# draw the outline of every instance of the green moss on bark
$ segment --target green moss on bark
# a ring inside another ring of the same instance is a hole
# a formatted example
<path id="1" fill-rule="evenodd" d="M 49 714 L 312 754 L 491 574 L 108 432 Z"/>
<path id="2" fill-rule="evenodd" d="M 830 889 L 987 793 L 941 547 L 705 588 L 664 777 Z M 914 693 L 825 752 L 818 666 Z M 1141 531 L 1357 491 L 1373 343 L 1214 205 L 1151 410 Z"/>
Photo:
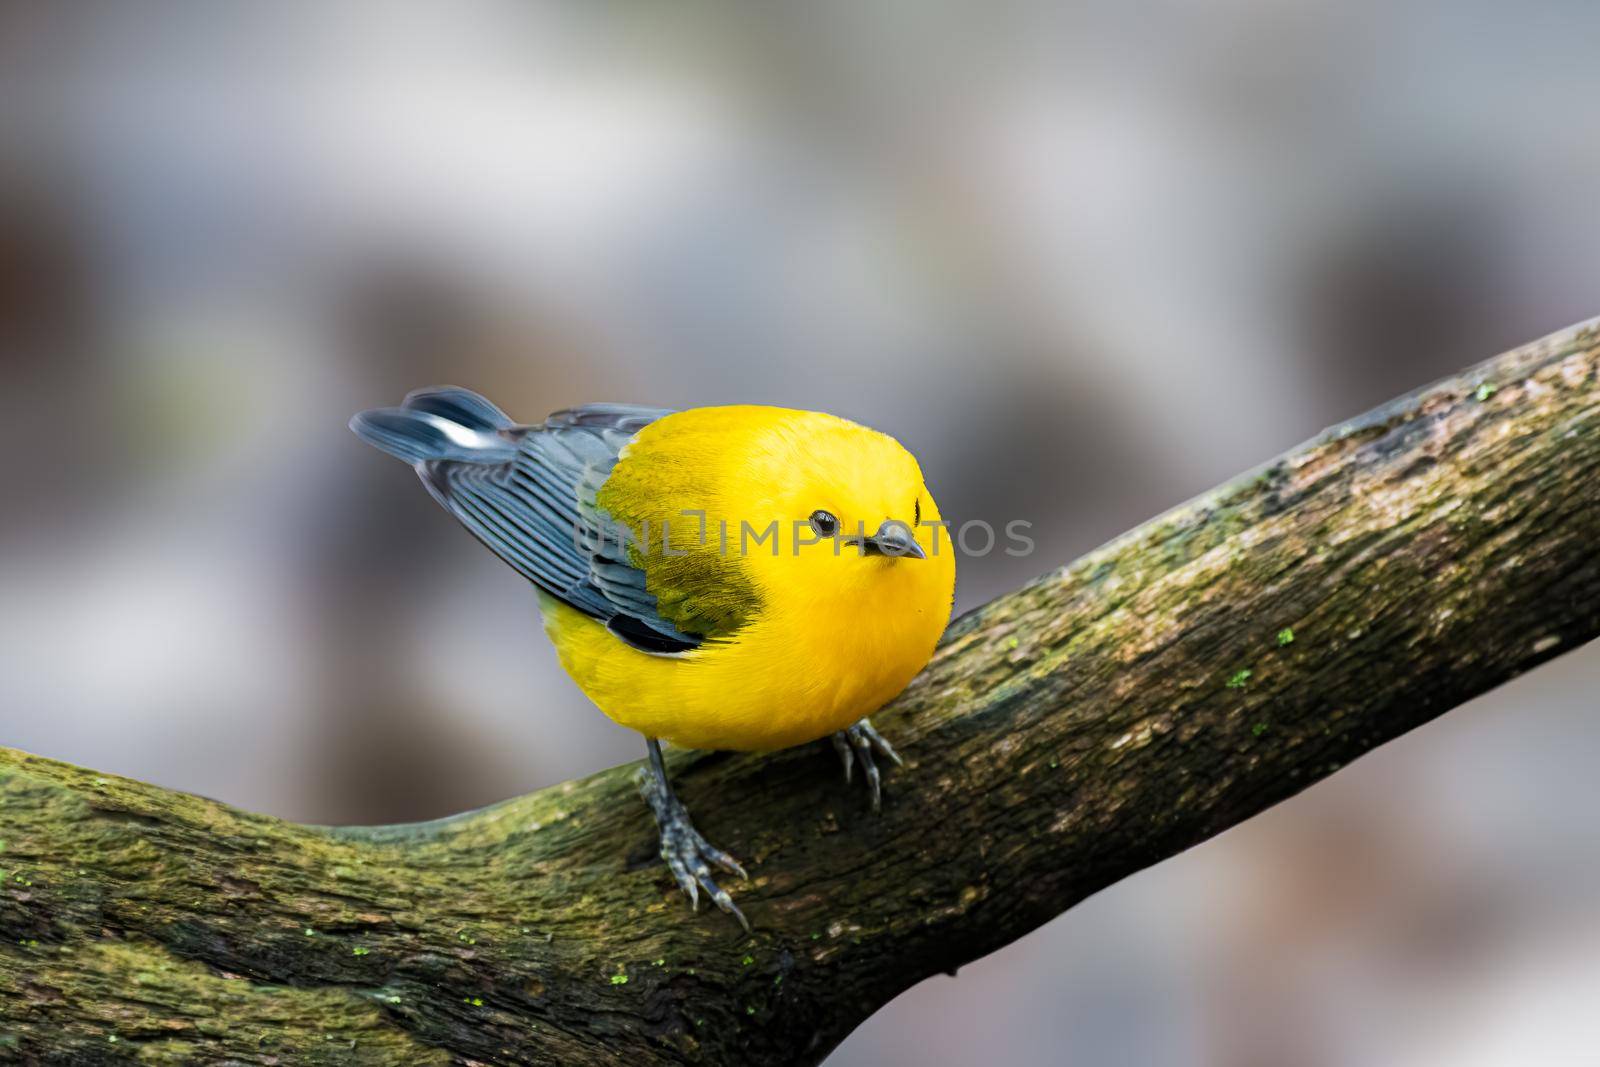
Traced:
<path id="1" fill-rule="evenodd" d="M 908 761 L 888 775 L 882 815 L 839 780 L 831 751 L 821 744 L 769 757 L 671 753 L 681 792 L 706 834 L 748 861 L 752 880 L 731 887 L 756 928 L 748 938 L 726 915 L 690 913 L 657 860 L 653 826 L 623 767 L 451 819 L 403 827 L 336 829 L 299 826 L 9 750 L 0 750 L 0 1059 L 53 1063 L 815 1063 L 868 1014 L 910 985 L 1000 947 L 1099 889 L 1234 824 L 1443 711 L 1600 631 L 1600 351 L 1586 328 L 1529 346 L 1358 419 L 955 622 L 931 665 L 878 720 Z"/>

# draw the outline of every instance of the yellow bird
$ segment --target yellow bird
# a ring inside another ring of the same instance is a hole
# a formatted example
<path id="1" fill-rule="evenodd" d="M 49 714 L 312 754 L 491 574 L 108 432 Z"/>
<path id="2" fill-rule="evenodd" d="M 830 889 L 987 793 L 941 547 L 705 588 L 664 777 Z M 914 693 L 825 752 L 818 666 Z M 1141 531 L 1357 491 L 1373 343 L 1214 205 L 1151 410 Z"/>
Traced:
<path id="1" fill-rule="evenodd" d="M 663 860 L 694 905 L 701 889 L 749 929 L 744 916 L 710 874 L 713 864 L 746 878 L 741 865 L 700 836 L 666 778 L 659 741 L 695 748 L 771 751 L 832 735 L 848 777 L 859 759 L 877 808 L 881 791 L 874 754 L 900 760 L 866 718 L 897 694 L 927 662 L 950 617 L 956 554 L 915 458 L 891 437 L 831 415 L 755 405 L 675 411 L 600 403 L 558 412 L 538 426 L 518 425 L 484 397 L 450 386 L 411 393 L 401 407 L 363 411 L 350 424 L 363 439 L 413 465 L 430 493 L 481 541 L 537 587 L 545 628 L 565 669 L 603 713 L 646 737 L 650 765 L 640 784 L 661 830 Z"/>

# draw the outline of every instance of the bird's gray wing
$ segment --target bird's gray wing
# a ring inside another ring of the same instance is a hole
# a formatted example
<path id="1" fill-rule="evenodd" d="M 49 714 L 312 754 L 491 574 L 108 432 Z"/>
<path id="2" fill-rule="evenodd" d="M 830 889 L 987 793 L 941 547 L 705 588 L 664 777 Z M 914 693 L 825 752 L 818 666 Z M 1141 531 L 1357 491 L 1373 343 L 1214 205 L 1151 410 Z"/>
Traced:
<path id="1" fill-rule="evenodd" d="M 594 506 L 595 496 L 617 462 L 621 449 L 638 431 L 670 411 L 624 404 L 593 404 L 554 413 L 541 426 L 519 426 L 486 399 L 465 389 L 447 387 L 410 393 L 401 407 L 362 412 L 350 424 L 363 439 L 412 463 L 431 494 L 489 548 L 545 592 L 607 625 L 619 638 L 645 651 L 669 655 L 697 647 L 702 637 L 681 631 L 658 612 L 655 597 L 647 590 L 645 572 L 628 561 L 628 533 Z"/>

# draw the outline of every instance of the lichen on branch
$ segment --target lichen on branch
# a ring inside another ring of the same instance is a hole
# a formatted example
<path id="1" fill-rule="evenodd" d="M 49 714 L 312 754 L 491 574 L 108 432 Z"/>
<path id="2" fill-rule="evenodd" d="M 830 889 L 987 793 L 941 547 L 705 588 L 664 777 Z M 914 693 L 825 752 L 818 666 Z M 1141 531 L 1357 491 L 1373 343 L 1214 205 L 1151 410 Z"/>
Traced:
<path id="1" fill-rule="evenodd" d="M 11 750 L 0 750 L 0 1057 L 38 1063 L 816 1063 L 870 1013 L 909 986 L 1007 944 L 1095 891 L 1252 816 L 1386 741 L 1600 632 L 1600 337 L 1584 325 L 1510 353 L 1355 419 L 955 622 L 931 665 L 877 721 L 907 760 L 888 776 L 882 815 L 838 780 L 833 753 L 819 744 L 768 757 L 673 753 L 674 780 L 707 834 L 749 862 L 751 881 L 731 887 L 756 928 L 748 938 L 727 915 L 691 915 L 655 855 L 654 828 L 623 767 L 432 824 L 362 829 L 309 828 Z"/>

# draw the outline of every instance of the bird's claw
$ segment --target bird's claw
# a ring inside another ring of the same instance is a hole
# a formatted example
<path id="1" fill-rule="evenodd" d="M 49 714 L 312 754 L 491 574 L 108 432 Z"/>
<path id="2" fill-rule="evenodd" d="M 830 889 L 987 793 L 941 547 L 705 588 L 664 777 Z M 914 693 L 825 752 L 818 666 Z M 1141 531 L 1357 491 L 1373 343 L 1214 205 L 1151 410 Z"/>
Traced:
<path id="1" fill-rule="evenodd" d="M 833 735 L 833 744 L 843 763 L 844 775 L 847 784 L 852 780 L 854 764 L 859 760 L 871 795 L 871 802 L 874 812 L 881 809 L 881 776 L 875 758 L 875 753 L 893 761 L 897 765 L 903 765 L 903 761 L 888 741 L 879 734 L 868 718 L 863 718 L 850 727 Z"/>
<path id="2" fill-rule="evenodd" d="M 661 844 L 660 853 L 679 887 L 690 900 L 692 910 L 697 911 L 701 889 L 722 910 L 735 917 L 748 934 L 751 930 L 749 922 L 728 893 L 712 877 L 712 864 L 742 879 L 749 879 L 746 871 L 734 857 L 709 843 L 692 824 L 687 810 L 674 796 L 659 788 L 654 778 L 646 772 L 640 772 L 638 783 L 641 794 L 654 812 L 660 830 Z"/>

